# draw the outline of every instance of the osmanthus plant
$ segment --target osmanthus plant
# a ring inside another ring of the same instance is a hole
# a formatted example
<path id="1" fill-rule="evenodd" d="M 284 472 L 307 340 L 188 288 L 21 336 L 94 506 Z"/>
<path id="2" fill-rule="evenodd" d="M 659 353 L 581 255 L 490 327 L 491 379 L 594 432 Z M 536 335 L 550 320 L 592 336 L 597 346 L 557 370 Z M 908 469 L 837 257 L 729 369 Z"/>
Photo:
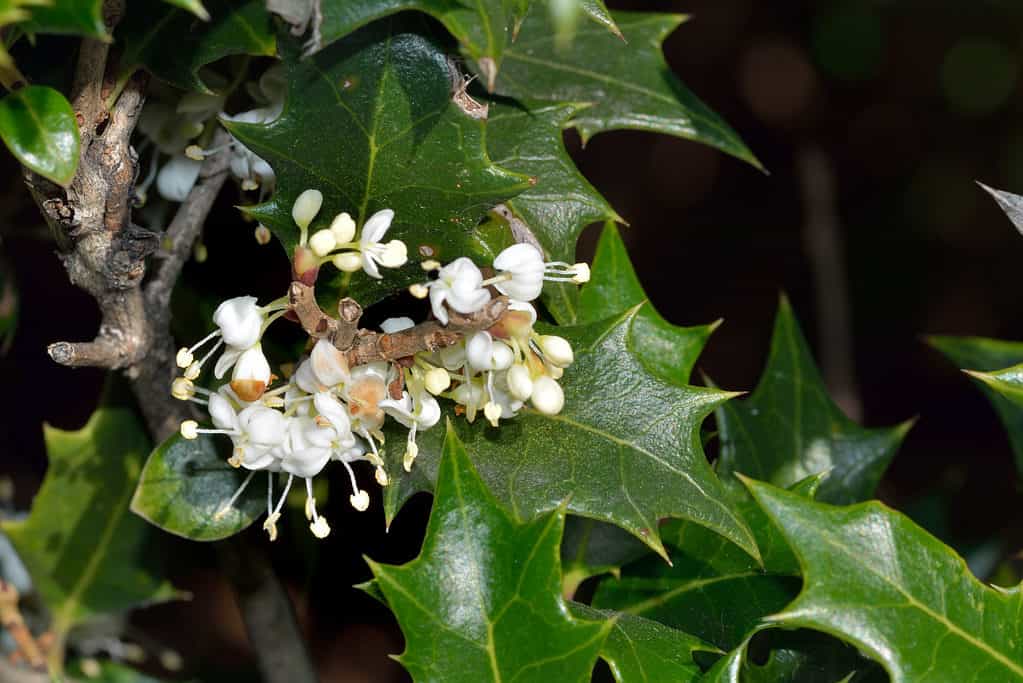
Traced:
<path id="1" fill-rule="evenodd" d="M 72 433 L 46 428 L 50 467 L 30 512 L 2 524 L 18 562 L 4 561 L 0 609 L 13 657 L 0 659 L 0 680 L 149 681 L 155 676 L 223 681 L 197 662 L 137 641 L 123 625 L 126 610 L 183 596 L 165 577 L 167 533 L 212 545 L 224 556 L 262 677 L 272 683 L 316 681 L 315 667 L 264 551 L 273 543 L 288 543 L 316 562 L 315 544 L 346 545 L 339 500 L 361 514 L 381 505 L 387 527 L 418 492 L 433 493 L 432 512 L 418 558 L 399 566 L 368 558 L 364 590 L 390 608 L 406 640 L 398 659 L 415 681 L 582 681 L 609 676 L 622 683 L 687 681 L 1023 681 L 1020 589 L 985 586 L 949 548 L 896 511 L 869 500 L 911 424 L 869 430 L 847 419 L 829 398 L 789 305 L 781 299 L 764 377 L 749 397 L 689 382 L 696 360 L 717 324 L 679 328 L 649 304 L 617 230 L 623 219 L 575 168 L 561 138 L 570 127 L 583 138 L 627 128 L 687 137 L 759 166 L 737 135 L 670 73 L 659 48 L 682 16 L 608 11 L 600 1 L 448 0 L 53 0 L 0 6 L 10 53 L 1 53 L 0 135 L 21 165 L 72 282 L 93 295 L 104 318 L 94 341 L 53 343 L 48 352 L 58 364 L 122 371 L 85 427 Z M 204 243 L 203 230 L 275 248 L 292 277 L 279 282 Z M 1023 361 L 1023 351 L 996 342 L 937 340 L 954 357 L 982 371 Z M 976 375 L 1001 395 L 997 404 L 1019 444 L 1019 369 Z M 219 298 L 180 275 L 187 260 L 217 264 Z M 604 225 L 592 264 L 576 262 L 576 240 L 591 223 Z M 203 226 L 220 196 L 239 208 L 238 221 Z M 72 76 L 65 83 L 39 54 L 64 49 Z M 713 466 L 703 448 L 710 438 L 718 450 Z"/>

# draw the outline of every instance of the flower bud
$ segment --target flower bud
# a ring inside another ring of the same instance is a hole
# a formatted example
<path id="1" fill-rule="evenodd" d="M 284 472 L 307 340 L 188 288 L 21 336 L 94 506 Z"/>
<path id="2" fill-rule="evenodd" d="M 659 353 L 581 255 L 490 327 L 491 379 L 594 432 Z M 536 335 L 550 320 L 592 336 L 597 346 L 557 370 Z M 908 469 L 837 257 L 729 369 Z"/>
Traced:
<path id="1" fill-rule="evenodd" d="M 370 500 L 367 492 L 361 489 L 350 496 L 350 502 L 353 508 L 361 512 L 367 510 L 369 506 Z"/>
<path id="2" fill-rule="evenodd" d="M 533 382 L 528 369 L 524 364 L 514 364 L 508 371 L 507 376 L 507 380 L 509 391 L 513 397 L 519 400 L 524 401 L 528 400 L 532 394 L 533 390 Z"/>
<path id="3" fill-rule="evenodd" d="M 258 224 L 254 232 L 254 237 L 258 244 L 262 246 L 267 244 L 270 242 L 272 235 L 269 229 L 264 224 Z"/>
<path id="4" fill-rule="evenodd" d="M 180 426 L 180 432 L 182 437 L 189 440 L 193 440 L 197 438 L 198 434 L 198 423 L 193 420 L 184 420 Z"/>
<path id="5" fill-rule="evenodd" d="M 341 271 L 350 273 L 359 271 L 362 267 L 362 260 L 359 252 L 349 251 L 335 255 L 332 260 L 333 265 Z"/>
<path id="6" fill-rule="evenodd" d="M 303 230 L 307 229 L 309 225 L 318 213 L 322 205 L 323 195 L 319 190 L 309 189 L 301 193 L 296 200 L 292 209 L 292 217 L 296 224 Z"/>
<path id="7" fill-rule="evenodd" d="M 205 244 L 201 242 L 197 242 L 194 247 L 193 252 L 193 256 L 196 263 L 204 263 L 208 258 L 208 250 Z"/>
<path id="8" fill-rule="evenodd" d="M 534 381 L 533 390 L 531 397 L 531 403 L 540 413 L 548 415 L 555 415 L 561 412 L 564 405 L 564 394 L 559 384 L 553 379 L 547 376 L 541 376 Z"/>
<path id="9" fill-rule="evenodd" d="M 426 373 L 424 382 L 427 391 L 437 396 L 447 390 L 450 386 L 451 381 L 450 376 L 444 368 L 434 368 Z"/>
<path id="10" fill-rule="evenodd" d="M 313 234 L 309 241 L 309 247 L 316 255 L 322 257 L 327 255 L 335 249 L 337 242 L 334 233 L 328 229 L 322 229 Z"/>
<path id="11" fill-rule="evenodd" d="M 356 225 L 353 219 L 346 211 L 337 215 L 332 222 L 329 229 L 333 234 L 338 244 L 351 243 L 354 237 L 356 230 Z"/>
<path id="12" fill-rule="evenodd" d="M 574 354 L 571 346 L 568 341 L 561 337 L 553 335 L 543 335 L 537 340 L 546 360 L 553 365 L 562 368 L 569 366 L 574 360 Z"/>

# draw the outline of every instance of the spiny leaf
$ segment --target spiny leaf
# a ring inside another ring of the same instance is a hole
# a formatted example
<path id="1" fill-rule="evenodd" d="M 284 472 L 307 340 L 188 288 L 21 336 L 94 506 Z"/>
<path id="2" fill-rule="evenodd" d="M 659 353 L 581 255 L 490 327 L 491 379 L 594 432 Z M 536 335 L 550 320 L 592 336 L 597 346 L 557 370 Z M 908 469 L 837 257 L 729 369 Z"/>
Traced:
<path id="1" fill-rule="evenodd" d="M 687 384 L 694 366 L 708 339 L 720 321 L 711 324 L 691 327 L 680 327 L 667 322 L 649 303 L 631 262 L 617 226 L 609 222 L 604 227 L 594 257 L 591 281 L 585 285 L 580 295 L 578 323 L 594 322 L 636 305 L 643 304 L 634 322 L 633 349 L 649 372 L 660 379 L 681 385 Z"/>
<path id="2" fill-rule="evenodd" d="M 436 494 L 421 553 L 416 559 L 400 567 L 369 562 L 379 588 L 396 616 L 406 639 L 406 651 L 398 658 L 417 682 L 476 683 L 517 680 L 588 681 L 597 655 L 614 622 L 572 618 L 560 594 L 560 570 L 558 550 L 564 519 L 563 507 L 523 524 L 503 508 L 487 490 L 453 430 L 449 427 L 439 468 Z"/>
<path id="3" fill-rule="evenodd" d="M 1018 230 L 1023 234 L 1023 196 L 995 189 L 981 183 L 978 183 L 980 187 L 989 193 L 995 200 Z"/>
<path id="4" fill-rule="evenodd" d="M 534 103 L 525 107 L 502 101 L 491 103 L 487 127 L 487 147 L 491 158 L 501 166 L 536 178 L 536 184 L 508 202 L 507 206 L 525 226 L 552 260 L 574 262 L 576 245 L 579 235 L 586 226 L 596 222 L 622 220 L 606 201 L 579 172 L 564 146 L 563 131 L 569 119 L 586 105 Z M 561 323 L 583 322 L 576 319 L 577 285 L 549 283 L 544 292 L 544 303 Z M 612 315 L 629 306 L 622 306 L 590 320 Z"/>
<path id="5" fill-rule="evenodd" d="M 0 100 L 0 138 L 20 163 L 37 173 L 61 185 L 68 186 L 75 174 L 79 160 L 80 141 L 78 128 L 73 110 L 67 100 L 57 90 L 44 86 L 28 86 L 10 93 Z"/>
<path id="6" fill-rule="evenodd" d="M 42 486 L 33 502 L 31 513 L 26 520 L 2 525 L 29 570 L 36 587 L 53 614 L 50 628 L 61 645 L 71 627 L 99 615 L 174 598 L 176 593 L 155 568 L 161 556 L 151 548 L 152 530 L 146 523 L 129 513 L 129 502 L 149 448 L 148 439 L 132 410 L 122 407 L 100 407 L 81 430 L 68 432 L 47 426 L 44 430 L 50 464 Z"/>
<path id="7" fill-rule="evenodd" d="M 188 440 L 176 434 L 157 447 L 149 456 L 131 503 L 131 510 L 142 518 L 168 532 L 196 541 L 210 541 L 223 539 L 244 530 L 264 512 L 262 499 L 256 489 L 269 474 L 257 474 L 260 482 L 253 482 L 232 506 L 227 505 L 250 473 L 231 468 L 218 452 L 215 440 L 211 435 L 200 435 L 196 440 Z"/>
<path id="8" fill-rule="evenodd" d="M 143 67 L 159 78 L 181 89 L 202 92 L 212 92 L 198 75 L 201 68 L 226 56 L 240 54 L 271 56 L 276 53 L 276 40 L 270 14 L 266 11 L 265 0 L 207 0 L 206 5 L 212 18 L 206 22 L 194 14 L 194 8 L 180 9 L 162 0 L 134 0 L 129 3 L 125 17 L 117 29 L 117 35 L 124 43 L 124 53 L 120 61 L 126 70 Z"/>
<path id="9" fill-rule="evenodd" d="M 637 307 L 608 320 L 573 328 L 557 328 L 557 333 L 570 340 L 577 357 L 562 379 L 566 405 L 560 415 L 548 416 L 528 408 L 495 429 L 481 419 L 471 425 L 463 418 L 454 418 L 455 427 L 473 455 L 479 472 L 494 493 L 521 515 L 530 516 L 557 507 L 566 498 L 569 512 L 622 526 L 662 555 L 664 551 L 657 530 L 660 517 L 687 518 L 727 537 L 755 558 L 758 552 L 748 527 L 726 499 L 726 492 L 710 468 L 701 447 L 699 429 L 704 418 L 731 395 L 717 390 L 668 384 L 650 375 L 634 355 L 634 329 Z M 385 509 L 390 520 L 404 501 L 418 490 L 430 490 L 435 479 L 441 444 L 436 429 L 421 435 L 420 454 L 411 473 L 397 478 L 385 491 Z M 400 471 L 405 438 L 397 431 L 388 439 L 386 454 L 393 472 Z"/>
<path id="10" fill-rule="evenodd" d="M 284 53 L 289 91 L 282 117 L 266 125 L 229 124 L 233 133 L 274 168 L 279 188 L 269 202 L 251 209 L 251 213 L 272 230 L 291 253 L 300 238 L 291 216 L 292 203 L 303 190 L 315 188 L 324 194 L 323 208 L 309 231 L 326 227 L 337 213 L 347 210 L 360 224 L 375 211 L 390 207 L 396 215 L 386 239 L 403 239 L 414 261 L 401 270 L 386 270 L 385 280 L 375 280 L 359 272 L 349 279 L 336 274 L 334 284 L 365 306 L 424 277 L 415 260 L 417 254 L 446 262 L 481 249 L 472 230 L 490 208 L 529 187 L 529 178 L 497 168 L 486 155 L 482 121 L 469 117 L 451 101 L 449 67 L 443 48 L 428 35 L 429 28 L 422 19 L 413 15 L 377 22 L 309 58 L 300 60 L 292 45 Z M 334 267 L 326 265 L 319 281 L 327 287 Z"/>
<path id="11" fill-rule="evenodd" d="M 887 429 L 864 429 L 847 418 L 829 397 L 787 300 L 782 297 L 776 317 L 769 358 L 760 382 L 750 398 L 725 404 L 716 413 L 722 443 L 718 471 L 723 480 L 741 491 L 732 475 L 739 473 L 785 487 L 810 475 L 829 472 L 821 487 L 819 499 L 826 502 L 847 503 L 866 499 L 872 494 L 883 473 L 911 425 L 907 423 Z"/>
<path id="12" fill-rule="evenodd" d="M 1023 473 L 1023 376 L 1023 343 L 975 337 L 947 337 L 936 336 L 928 338 L 928 343 L 943 353 L 959 367 L 967 370 L 991 402 L 1007 431 L 1014 454 L 1018 470 Z"/>
<path id="13" fill-rule="evenodd" d="M 620 129 L 633 129 L 669 134 L 708 144 L 758 167 L 759 163 L 735 133 L 671 74 L 661 52 L 661 43 L 685 18 L 681 16 L 650 13 L 614 12 L 613 17 L 628 42 L 624 43 L 601 26 L 590 24 L 580 26 L 573 41 L 560 50 L 547 12 L 531 11 L 523 24 L 518 40 L 506 49 L 504 64 L 497 80 L 496 92 L 520 99 L 538 99 L 555 102 L 592 103 L 591 107 L 579 112 L 571 121 L 585 141 L 598 132 Z"/>
<path id="14" fill-rule="evenodd" d="M 979 583 L 960 556 L 904 516 L 875 501 L 842 508 L 810 502 L 799 496 L 759 482 L 746 481 L 750 491 L 769 517 L 779 526 L 803 567 L 804 587 L 797 600 L 770 620 L 787 628 L 801 627 L 824 631 L 849 642 L 885 666 L 894 683 L 941 681 L 1023 681 L 1023 623 L 1019 618 L 1023 605 L 1019 588 L 996 590 Z"/>
<path id="15" fill-rule="evenodd" d="M 598 610 L 579 603 L 570 603 L 571 613 L 579 618 L 590 620 L 608 620 L 613 626 L 599 654 L 607 663 L 617 683 L 694 683 L 700 680 L 701 670 L 694 659 L 694 652 L 716 653 L 717 649 L 687 634 L 643 618 L 604 610 Z"/>
<path id="16" fill-rule="evenodd" d="M 646 617 L 701 638 L 723 649 L 731 649 L 740 644 L 763 618 L 781 609 L 795 597 L 799 587 L 797 563 L 777 528 L 750 498 L 738 501 L 738 506 L 755 536 L 763 558 L 763 567 L 725 538 L 691 522 L 674 520 L 662 526 L 662 536 L 670 554 L 671 564 L 652 556 L 635 562 L 623 568 L 619 576 L 606 578 L 599 585 L 593 599 L 593 606 Z M 821 479 L 813 477 L 796 484 L 792 489 L 801 495 L 813 497 Z"/>

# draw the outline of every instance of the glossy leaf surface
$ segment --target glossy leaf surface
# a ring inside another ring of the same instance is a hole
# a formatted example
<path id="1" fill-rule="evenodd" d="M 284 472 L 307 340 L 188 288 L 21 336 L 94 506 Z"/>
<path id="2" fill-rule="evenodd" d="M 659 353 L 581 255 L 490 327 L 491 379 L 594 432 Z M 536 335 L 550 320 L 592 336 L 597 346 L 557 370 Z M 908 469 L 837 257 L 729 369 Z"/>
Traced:
<path id="1" fill-rule="evenodd" d="M 505 51 L 505 59 L 497 81 L 497 92 L 514 98 L 592 104 L 571 119 L 585 141 L 597 133 L 610 130 L 631 129 L 662 133 L 694 140 L 714 147 L 755 165 L 760 165 L 735 132 L 672 75 L 661 52 L 661 43 L 685 18 L 678 15 L 647 13 L 614 12 L 613 17 L 627 42 L 611 34 L 605 27 L 589 22 L 579 25 L 573 42 L 561 49 L 556 45 L 555 31 L 547 12 L 531 11 L 523 23 L 518 40 Z"/>
<path id="2" fill-rule="evenodd" d="M 727 403 L 716 414 L 722 444 L 718 472 L 725 482 L 739 488 L 733 474 L 739 473 L 784 487 L 812 475 L 828 472 L 817 497 L 825 502 L 846 503 L 869 499 L 909 428 L 909 423 L 887 429 L 864 429 L 845 416 L 829 397 L 787 300 L 783 298 L 776 316 L 769 357 L 760 382 L 750 398 Z"/>
<path id="3" fill-rule="evenodd" d="M 18 161 L 33 171 L 61 185 L 68 185 L 76 172 L 79 159 L 80 141 L 78 127 L 70 104 L 57 90 L 44 86 L 27 86 L 6 95 L 0 101 L 0 138 Z"/>
<path id="4" fill-rule="evenodd" d="M 414 560 L 400 567 L 369 562 L 378 586 L 395 614 L 406 638 L 406 650 L 398 659 L 419 683 L 434 681 L 446 683 L 527 680 L 587 681 L 612 622 L 573 618 L 560 595 L 559 543 L 564 519 L 563 507 L 523 523 L 502 507 L 487 490 L 454 432 L 449 429 L 439 467 L 437 490 L 421 554 Z"/>
<path id="5" fill-rule="evenodd" d="M 1023 343 L 975 337 L 949 337 L 936 336 L 928 338 L 929 343 L 943 353 L 959 367 L 967 370 L 991 402 L 1006 429 L 1014 454 L 1018 470 L 1023 474 L 1023 370 L 1020 366 L 1023 361 Z"/>
<path id="6" fill-rule="evenodd" d="M 701 447 L 699 429 L 704 418 L 731 395 L 717 390 L 673 385 L 655 378 L 641 365 L 633 350 L 633 325 L 638 310 L 634 308 L 606 321 L 573 328 L 556 328 L 572 344 L 576 359 L 561 381 L 565 396 L 564 410 L 554 417 L 527 408 L 495 429 L 481 418 L 469 425 L 463 417 L 453 417 L 453 424 L 472 455 L 480 473 L 492 491 L 518 514 L 527 517 L 556 507 L 567 499 L 568 510 L 576 514 L 613 523 L 631 532 L 658 552 L 664 552 L 657 530 L 660 517 L 683 517 L 719 532 L 754 556 L 758 553 L 747 525 L 726 500 L 726 492 L 710 468 Z M 433 429 L 420 436 L 420 454 L 411 473 L 397 478 L 385 491 L 385 508 L 390 519 L 413 492 L 432 489 L 439 457 L 439 430 Z M 393 472 L 400 471 L 405 436 L 395 433 L 388 441 L 387 457 Z"/>
<path id="7" fill-rule="evenodd" d="M 941 681 L 1023 681 L 1023 623 L 1019 618 L 1023 603 L 1019 589 L 996 590 L 980 583 L 970 572 L 962 558 L 900 513 L 874 502 L 839 508 L 809 501 L 766 484 L 749 481 L 750 491 L 767 514 L 781 529 L 803 567 L 804 587 L 798 599 L 771 620 L 786 627 L 803 627 L 827 632 L 851 643 L 885 666 L 894 683 Z"/>
<path id="8" fill-rule="evenodd" d="M 159 78 L 183 90 L 210 92 L 198 74 L 201 68 L 226 56 L 241 54 L 272 57 L 276 52 L 276 39 L 271 16 L 266 10 L 265 0 L 206 0 L 205 6 L 212 18 L 206 22 L 194 14 L 192 8 L 182 9 L 162 0 L 134 0 L 129 3 L 125 17 L 117 29 L 117 35 L 125 44 L 121 63 L 127 68 L 143 67 Z"/>
<path id="9" fill-rule="evenodd" d="M 102 13 L 103 0 L 45 0 L 45 2 L 32 3 L 31 18 L 23 25 L 26 31 L 38 33 L 69 34 L 103 38 L 108 36 Z"/>
<path id="10" fill-rule="evenodd" d="M 279 187 L 270 201 L 249 211 L 274 232 L 290 253 L 298 243 L 299 232 L 292 219 L 291 208 L 298 195 L 308 188 L 318 189 L 324 194 L 323 207 L 309 231 L 328 226 L 335 215 L 346 210 L 361 224 L 370 214 L 388 207 L 396 214 L 386 239 L 401 239 L 407 244 L 411 261 L 404 269 L 386 270 L 384 280 L 374 280 L 361 272 L 354 275 L 346 292 L 365 306 L 424 277 L 417 261 L 429 257 L 447 262 L 482 249 L 472 230 L 490 208 L 529 187 L 529 178 L 497 168 L 486 155 L 483 122 L 467 115 L 451 101 L 449 65 L 443 47 L 428 36 L 430 29 L 423 19 L 412 15 L 373 24 L 309 58 L 301 59 L 291 50 L 285 56 L 289 93 L 282 117 L 268 125 L 230 124 L 235 135 L 274 167 Z M 343 289 L 349 279 L 326 265 L 320 275 L 321 284 L 335 277 L 335 287 Z"/>
<path id="11" fill-rule="evenodd" d="M 131 504 L 131 510 L 149 522 L 173 534 L 197 541 L 209 541 L 222 539 L 244 530 L 266 510 L 260 491 L 265 491 L 267 473 L 258 473 L 242 495 L 230 508 L 226 505 L 250 473 L 230 467 L 217 450 L 216 437 L 202 434 L 196 440 L 188 440 L 176 434 L 155 449 L 149 456 Z"/>
<path id="12" fill-rule="evenodd" d="M 159 572 L 160 556 L 151 549 L 152 530 L 144 521 L 130 514 L 129 503 L 149 448 L 148 439 L 133 411 L 122 407 L 100 407 L 81 430 L 68 432 L 46 426 L 45 436 L 50 467 L 34 502 L 27 520 L 3 524 L 3 531 L 8 535 L 31 574 L 35 586 L 53 614 L 51 627 L 60 644 L 72 626 L 103 614 L 170 599 L 177 595 Z"/>

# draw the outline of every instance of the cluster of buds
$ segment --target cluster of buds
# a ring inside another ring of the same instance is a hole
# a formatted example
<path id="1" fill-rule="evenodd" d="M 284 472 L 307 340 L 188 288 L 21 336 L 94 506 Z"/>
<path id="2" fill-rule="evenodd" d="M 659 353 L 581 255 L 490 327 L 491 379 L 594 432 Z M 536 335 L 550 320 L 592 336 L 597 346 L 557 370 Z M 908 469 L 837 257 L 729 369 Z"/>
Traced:
<path id="1" fill-rule="evenodd" d="M 173 396 L 206 406 L 213 428 L 202 427 L 192 419 L 181 423 L 181 436 L 193 440 L 201 434 L 227 435 L 234 445 L 229 464 L 250 472 L 221 512 L 229 510 L 259 471 L 268 472 L 267 518 L 263 526 L 273 541 L 282 509 L 296 477 L 304 480 L 307 494 L 305 510 L 313 535 L 324 539 L 331 529 L 315 504 L 313 480 L 332 460 L 343 464 L 351 484 L 350 504 L 361 512 L 369 507 L 369 493 L 359 488 L 352 464 L 362 460 L 371 464 L 379 485 L 388 486 L 391 477 L 380 454 L 387 418 L 408 429 L 402 469 L 411 471 L 419 451 L 417 435 L 438 425 L 442 413 L 438 397 L 455 402 L 454 412 L 473 422 L 480 412 L 494 428 L 529 405 L 537 412 L 553 416 L 562 410 L 565 398 L 558 381 L 574 357 L 568 340 L 534 331 L 537 315 L 531 301 L 539 296 L 544 280 L 584 282 L 589 278 L 586 264 L 545 263 L 538 249 L 522 243 L 502 251 L 493 261 L 494 276 L 487 279 L 469 258 L 460 258 L 445 266 L 428 260 L 421 267 L 436 277 L 410 288 L 417 297 L 429 297 L 434 319 L 447 327 L 451 310 L 468 317 L 483 310 L 495 295 L 507 297 L 508 305 L 496 323 L 450 338 L 455 342 L 438 349 L 417 351 L 404 358 L 366 362 L 352 367 L 346 349 L 337 348 L 332 338 L 319 338 L 286 379 L 277 382 L 259 342 L 270 324 L 292 309 L 287 297 L 260 307 L 254 297 L 237 297 L 220 304 L 213 316 L 217 329 L 193 346 L 180 349 L 176 361 L 184 373 L 172 383 Z M 399 267 L 407 260 L 404 242 L 382 242 L 395 213 L 382 209 L 367 219 L 356 242 L 356 225 L 347 213 L 339 214 L 328 228 L 308 236 L 308 227 L 322 206 L 322 194 L 308 189 L 296 201 L 291 212 L 301 234 L 296 265 L 303 250 L 314 255 L 313 270 L 330 261 L 345 271 L 363 270 L 372 277 L 380 277 L 378 266 Z M 213 373 L 220 380 L 231 370 L 231 380 L 213 391 L 196 384 L 205 365 L 223 347 Z M 384 335 L 415 334 L 416 324 L 409 318 L 390 318 L 380 325 Z M 286 477 L 282 492 L 275 498 L 274 481 Z M 197 361 L 196 354 L 211 343 L 212 347 Z"/>

